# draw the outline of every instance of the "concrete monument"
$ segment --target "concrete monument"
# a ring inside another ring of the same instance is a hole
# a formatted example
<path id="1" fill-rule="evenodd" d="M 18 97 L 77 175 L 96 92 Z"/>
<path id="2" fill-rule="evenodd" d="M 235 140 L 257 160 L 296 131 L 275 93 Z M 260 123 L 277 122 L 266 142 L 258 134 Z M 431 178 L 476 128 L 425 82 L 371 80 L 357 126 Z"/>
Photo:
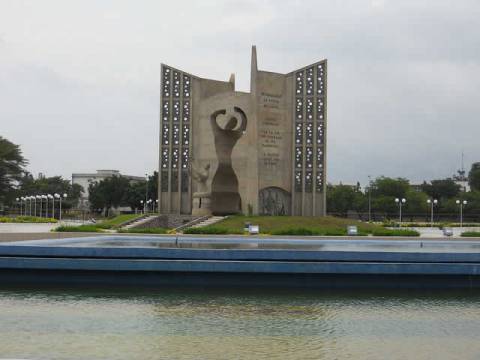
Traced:
<path id="1" fill-rule="evenodd" d="M 325 214 L 327 67 L 327 61 L 323 60 L 287 74 L 282 74 L 258 70 L 256 50 L 253 46 L 251 65 L 251 89 L 249 93 L 236 91 L 234 74 L 227 82 L 200 78 L 166 65 L 161 65 L 161 93 L 159 197 L 159 212 L 164 213 L 203 215 L 245 213 L 272 215 L 295 215 L 316 216 Z"/>

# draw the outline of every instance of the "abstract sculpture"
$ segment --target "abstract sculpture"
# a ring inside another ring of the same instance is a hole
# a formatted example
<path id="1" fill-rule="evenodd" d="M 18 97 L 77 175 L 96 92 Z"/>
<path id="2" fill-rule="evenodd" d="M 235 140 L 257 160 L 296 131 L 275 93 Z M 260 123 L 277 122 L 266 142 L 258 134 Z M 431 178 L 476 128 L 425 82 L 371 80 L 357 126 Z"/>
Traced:
<path id="1" fill-rule="evenodd" d="M 229 112 L 225 109 L 215 111 L 210 117 L 210 121 L 213 131 L 215 148 L 218 161 L 218 166 L 215 174 L 212 180 L 211 191 L 212 210 L 214 214 L 223 215 L 237 213 L 241 212 L 241 199 L 238 190 L 238 179 L 233 169 L 231 157 L 233 149 L 238 140 L 244 135 L 247 124 L 247 118 L 243 110 L 238 107 L 233 107 L 234 112 Z"/>

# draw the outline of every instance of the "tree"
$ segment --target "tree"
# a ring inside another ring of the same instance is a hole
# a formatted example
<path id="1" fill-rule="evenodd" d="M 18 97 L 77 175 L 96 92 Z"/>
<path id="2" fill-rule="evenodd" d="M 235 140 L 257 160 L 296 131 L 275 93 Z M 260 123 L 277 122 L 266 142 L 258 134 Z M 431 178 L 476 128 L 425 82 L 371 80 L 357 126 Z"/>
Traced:
<path id="1" fill-rule="evenodd" d="M 471 169 L 468 176 L 468 182 L 472 190 L 480 191 L 480 162 L 477 162 L 472 164 Z"/>
<path id="2" fill-rule="evenodd" d="M 150 199 L 154 200 L 158 198 L 158 172 L 156 171 L 155 170 L 153 176 L 149 176 L 148 181 L 148 199 Z"/>
<path id="3" fill-rule="evenodd" d="M 14 144 L 6 139 L 0 136 L 0 203 L 2 200 L 11 201 L 14 197 L 13 190 L 17 181 L 19 181 L 24 171 L 24 167 L 27 163 L 22 154 L 19 146 Z"/>
<path id="4" fill-rule="evenodd" d="M 68 197 L 63 204 L 64 208 L 67 209 L 77 204 L 83 189 L 79 184 L 71 184 L 70 180 L 66 180 L 59 176 L 47 177 L 35 179 L 29 172 L 25 172 L 24 176 L 20 178 L 16 196 L 42 195 L 45 194 L 53 194 L 57 193 L 62 195 L 66 193 Z"/>
<path id="5" fill-rule="evenodd" d="M 397 210 L 397 205 L 395 202 L 395 196 L 376 195 L 376 196 L 372 198 L 372 210 L 376 211 L 383 213 L 387 215 L 390 214 L 394 214 Z"/>
<path id="6" fill-rule="evenodd" d="M 158 197 L 158 172 L 154 171 L 153 175 L 148 175 L 148 184 L 144 181 L 140 181 L 132 182 L 125 196 L 125 203 L 129 205 L 133 209 L 143 209 L 143 204 L 139 202 L 143 199 L 143 201 L 151 199 L 154 202 Z M 148 189 L 148 193 L 146 193 Z"/>
<path id="7" fill-rule="evenodd" d="M 105 216 L 108 216 L 111 208 L 120 206 L 126 204 L 126 197 L 130 184 L 129 180 L 122 176 L 112 176 L 101 181 L 92 183 L 89 186 L 89 200 L 91 209 L 95 211 L 96 210 L 101 209 L 105 211 Z"/>
<path id="8" fill-rule="evenodd" d="M 142 209 L 143 211 L 143 205 L 140 201 L 142 200 L 145 201 L 145 182 L 133 182 L 135 183 L 131 183 L 125 195 L 125 203 L 133 209 Z"/>
<path id="9" fill-rule="evenodd" d="M 395 202 L 395 198 L 406 198 L 408 190 L 411 188 L 407 179 L 399 178 L 391 178 L 382 176 L 374 180 L 371 185 L 372 199 L 372 209 L 375 211 L 381 212 L 388 215 L 396 213 L 397 209 L 397 206 Z"/>
<path id="10" fill-rule="evenodd" d="M 414 214 L 416 215 L 421 214 L 425 214 L 428 212 L 429 206 L 427 202 L 428 195 L 423 192 L 416 191 L 412 189 L 409 189 L 406 194 L 405 213 Z"/>
<path id="11" fill-rule="evenodd" d="M 403 178 L 391 178 L 382 176 L 376 179 L 372 183 L 372 196 L 384 196 L 396 198 L 404 198 L 407 192 L 410 187 L 408 180 Z"/>
<path id="12" fill-rule="evenodd" d="M 421 186 L 421 190 L 429 196 L 434 199 L 448 199 L 456 196 L 460 193 L 461 189 L 460 185 L 456 184 L 454 180 L 450 178 L 445 179 L 433 180 L 429 183 L 424 182 Z"/>
<path id="13" fill-rule="evenodd" d="M 349 210 L 354 210 L 358 212 L 362 212 L 366 210 L 366 199 L 364 194 L 360 190 L 359 186 L 353 187 L 348 185 L 344 185 L 340 184 L 335 186 L 332 185 L 328 185 L 327 194 L 327 207 L 329 212 L 333 213 L 337 213 L 346 216 Z"/>

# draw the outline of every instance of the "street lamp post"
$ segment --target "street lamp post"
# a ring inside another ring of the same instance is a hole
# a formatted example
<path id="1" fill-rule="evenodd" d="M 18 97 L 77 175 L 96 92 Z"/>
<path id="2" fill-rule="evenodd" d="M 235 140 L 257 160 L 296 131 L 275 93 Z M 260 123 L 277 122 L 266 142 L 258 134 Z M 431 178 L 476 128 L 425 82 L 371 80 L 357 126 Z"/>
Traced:
<path id="1" fill-rule="evenodd" d="M 145 215 L 145 209 L 144 200 L 140 200 L 141 207 L 142 205 L 143 207 L 143 212 Z"/>
<path id="2" fill-rule="evenodd" d="M 433 213 L 434 205 L 437 205 L 438 204 L 438 200 L 436 199 L 430 200 L 432 199 L 428 199 L 427 202 L 427 203 L 431 205 L 431 227 L 433 227 Z"/>
<path id="3" fill-rule="evenodd" d="M 53 196 L 55 200 L 56 198 L 58 202 L 60 202 L 60 198 L 61 198 L 59 194 L 58 193 L 54 193 Z"/>
<path id="4" fill-rule="evenodd" d="M 463 206 L 467 204 L 467 200 L 462 200 L 464 201 L 458 200 L 456 200 L 456 205 L 457 203 L 460 207 L 460 227 L 463 227 Z"/>
<path id="5" fill-rule="evenodd" d="M 17 203 L 18 210 L 21 211 L 20 208 L 20 201 L 19 203 L 20 199 L 18 198 L 15 199 Z"/>
<path id="6" fill-rule="evenodd" d="M 46 195 L 42 195 L 42 198 L 46 201 L 45 210 L 45 217 L 48 218 L 48 196 Z"/>
<path id="7" fill-rule="evenodd" d="M 398 199 L 400 198 L 396 198 L 395 201 L 399 206 L 399 222 L 401 226 L 402 220 L 402 205 L 406 203 L 406 199 L 404 198 Z"/>
<path id="8" fill-rule="evenodd" d="M 372 176 L 368 175 L 369 182 L 368 189 L 368 210 L 369 222 L 371 222 L 371 177 Z"/>
<path id="9" fill-rule="evenodd" d="M 148 205 L 147 206 L 148 190 L 148 175 L 147 173 L 145 174 L 146 178 L 146 189 L 145 198 L 144 209 L 144 213 L 146 213 L 145 210 Z"/>
<path id="10" fill-rule="evenodd" d="M 155 200 L 156 208 L 157 210 L 156 211 L 158 212 L 158 199 Z M 155 211 L 155 206 L 154 208 L 154 213 Z"/>
<path id="11" fill-rule="evenodd" d="M 37 195 L 37 198 L 40 202 L 40 207 L 39 211 L 40 217 L 43 217 L 42 206 L 42 197 L 41 195 Z"/>
<path id="12" fill-rule="evenodd" d="M 36 195 L 33 195 L 32 197 L 34 201 L 34 215 L 36 218 L 37 214 L 36 207 L 36 202 L 37 198 Z"/>
<path id="13" fill-rule="evenodd" d="M 25 208 L 25 199 L 26 198 L 22 197 L 20 199 L 20 216 L 24 215 L 23 213 L 24 212 Z M 22 202 L 23 204 L 23 212 L 22 211 Z"/>
<path id="14" fill-rule="evenodd" d="M 48 197 L 52 200 L 52 218 L 55 218 L 54 204 L 55 198 L 53 195 L 49 194 L 48 193 Z"/>
<path id="15" fill-rule="evenodd" d="M 68 194 L 64 193 L 63 196 L 59 194 L 55 193 L 54 196 L 54 197 L 58 199 L 59 203 L 59 221 L 63 220 L 62 219 L 62 197 L 66 199 Z"/>

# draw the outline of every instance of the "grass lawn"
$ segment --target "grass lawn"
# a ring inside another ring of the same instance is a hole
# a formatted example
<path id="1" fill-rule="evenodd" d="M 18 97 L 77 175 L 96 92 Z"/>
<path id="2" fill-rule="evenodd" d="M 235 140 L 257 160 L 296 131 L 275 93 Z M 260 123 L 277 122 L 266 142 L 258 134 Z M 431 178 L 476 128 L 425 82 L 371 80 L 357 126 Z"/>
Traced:
<path id="1" fill-rule="evenodd" d="M 133 220 L 142 216 L 144 215 L 142 214 L 121 214 L 109 219 L 103 221 L 98 224 L 101 228 L 106 228 L 110 229 L 111 228 L 115 228 L 128 221 Z"/>
<path id="2" fill-rule="evenodd" d="M 460 235 L 463 237 L 480 237 L 480 232 L 476 231 L 470 231 L 468 232 L 464 232 Z"/>
<path id="3" fill-rule="evenodd" d="M 101 232 L 105 229 L 116 229 L 122 224 L 128 221 L 138 218 L 142 216 L 141 214 L 122 214 L 110 219 L 100 222 L 96 224 L 90 224 L 75 226 L 60 226 L 54 229 L 54 231 L 59 232 Z"/>
<path id="4" fill-rule="evenodd" d="M 53 218 L 47 218 L 31 216 L 18 216 L 14 217 L 0 217 L 0 223 L 57 223 L 57 220 Z"/>
<path id="5" fill-rule="evenodd" d="M 328 216 L 323 217 L 279 216 L 232 216 L 214 225 L 215 227 L 232 229 L 243 232 L 245 221 L 255 225 L 259 225 L 261 233 L 270 233 L 302 228 L 321 231 L 330 230 L 346 231 L 346 225 L 357 225 L 360 232 L 367 232 L 378 228 L 381 226 L 361 222 L 359 221 Z"/>
<path id="6" fill-rule="evenodd" d="M 261 234 L 282 235 L 316 235 L 339 236 L 348 234 L 346 229 L 348 225 L 357 225 L 359 235 L 365 235 L 372 234 L 376 236 L 419 236 L 417 231 L 398 229 L 392 230 L 387 229 L 380 225 L 329 216 L 324 217 L 276 216 L 231 216 L 224 220 L 213 225 L 201 228 L 186 229 L 185 233 L 192 234 L 242 234 L 246 222 L 259 226 Z"/>

